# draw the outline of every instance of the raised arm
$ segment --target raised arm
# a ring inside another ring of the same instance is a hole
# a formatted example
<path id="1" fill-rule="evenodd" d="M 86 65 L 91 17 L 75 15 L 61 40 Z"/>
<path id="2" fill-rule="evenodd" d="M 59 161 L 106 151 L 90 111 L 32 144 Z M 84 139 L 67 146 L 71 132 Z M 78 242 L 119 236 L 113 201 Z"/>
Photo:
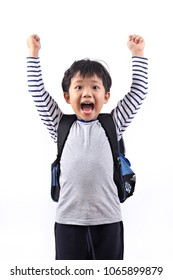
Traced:
<path id="1" fill-rule="evenodd" d="M 57 129 L 62 113 L 58 105 L 55 101 L 45 89 L 44 84 L 42 77 L 42 73 L 39 56 L 39 52 L 41 47 L 40 39 L 38 35 L 34 34 L 34 35 L 29 36 L 27 40 L 27 44 L 29 49 L 29 57 L 27 57 L 27 74 L 28 90 L 31 95 L 33 99 L 38 112 L 44 124 L 47 128 L 50 134 L 54 141 L 55 142 L 57 142 Z"/>
<path id="2" fill-rule="evenodd" d="M 123 99 L 118 102 L 117 106 L 114 110 L 113 113 L 115 120 L 118 135 L 118 139 L 120 139 L 122 134 L 126 129 L 129 125 L 140 108 L 143 102 L 146 97 L 148 90 L 148 59 L 144 57 L 144 51 L 145 43 L 143 37 L 136 35 L 130 35 L 128 40 L 127 45 L 131 52 L 132 56 L 132 82 L 130 90 L 124 97 Z"/>

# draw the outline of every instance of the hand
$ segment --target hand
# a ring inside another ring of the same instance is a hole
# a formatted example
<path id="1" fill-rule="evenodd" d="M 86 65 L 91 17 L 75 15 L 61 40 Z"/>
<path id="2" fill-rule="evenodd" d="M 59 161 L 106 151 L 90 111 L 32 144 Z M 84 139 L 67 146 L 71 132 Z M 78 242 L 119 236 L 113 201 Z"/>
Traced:
<path id="1" fill-rule="evenodd" d="M 30 56 L 34 56 L 37 57 L 39 53 L 39 51 L 41 47 L 40 39 L 38 35 L 34 34 L 32 35 L 30 35 L 27 40 L 27 44 L 29 49 L 29 54 Z"/>
<path id="2" fill-rule="evenodd" d="M 142 37 L 139 35 L 133 34 L 135 35 L 129 35 L 129 39 L 127 43 L 128 48 L 131 50 L 132 54 L 132 56 L 143 56 L 144 49 L 145 45 L 145 41 L 144 41 L 143 37 Z"/>

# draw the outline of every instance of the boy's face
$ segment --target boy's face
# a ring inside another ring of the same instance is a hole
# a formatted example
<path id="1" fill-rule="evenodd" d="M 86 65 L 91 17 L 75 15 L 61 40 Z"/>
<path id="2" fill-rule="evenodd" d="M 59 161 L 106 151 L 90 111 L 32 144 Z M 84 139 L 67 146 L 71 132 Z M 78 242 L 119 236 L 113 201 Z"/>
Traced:
<path id="1" fill-rule="evenodd" d="M 85 78 L 81 77 L 79 71 L 71 80 L 70 88 L 69 89 L 69 93 L 64 93 L 64 96 L 67 102 L 67 103 L 71 104 L 72 107 L 74 111 L 78 118 L 84 120 L 88 121 L 96 119 L 100 112 L 104 104 L 108 101 L 110 96 L 110 92 L 106 92 L 101 79 L 95 75 L 91 77 L 86 76 Z"/>

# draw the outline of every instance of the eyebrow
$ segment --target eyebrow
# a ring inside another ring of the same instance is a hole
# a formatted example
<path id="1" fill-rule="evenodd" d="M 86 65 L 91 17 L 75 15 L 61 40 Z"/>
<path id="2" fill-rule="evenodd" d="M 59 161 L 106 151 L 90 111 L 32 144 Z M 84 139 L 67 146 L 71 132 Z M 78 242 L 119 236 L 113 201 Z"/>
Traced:
<path id="1" fill-rule="evenodd" d="M 91 80 L 91 82 L 97 83 L 101 81 L 103 81 L 100 79 L 98 80 Z M 74 81 L 74 83 L 78 83 L 83 82 L 83 79 L 81 80 Z M 99 81 L 99 80 L 100 80 L 100 81 Z"/>

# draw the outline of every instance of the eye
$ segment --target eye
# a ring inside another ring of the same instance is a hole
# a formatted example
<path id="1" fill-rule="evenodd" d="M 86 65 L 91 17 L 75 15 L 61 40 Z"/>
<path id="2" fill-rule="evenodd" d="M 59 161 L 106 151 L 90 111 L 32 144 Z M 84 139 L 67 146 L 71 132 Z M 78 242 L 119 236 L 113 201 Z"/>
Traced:
<path id="1" fill-rule="evenodd" d="M 75 89 L 77 90 L 81 90 L 82 88 L 82 86 L 76 86 Z"/>
<path id="2" fill-rule="evenodd" d="M 93 87 L 94 90 L 98 90 L 99 88 L 100 87 L 96 85 L 94 86 Z"/>

